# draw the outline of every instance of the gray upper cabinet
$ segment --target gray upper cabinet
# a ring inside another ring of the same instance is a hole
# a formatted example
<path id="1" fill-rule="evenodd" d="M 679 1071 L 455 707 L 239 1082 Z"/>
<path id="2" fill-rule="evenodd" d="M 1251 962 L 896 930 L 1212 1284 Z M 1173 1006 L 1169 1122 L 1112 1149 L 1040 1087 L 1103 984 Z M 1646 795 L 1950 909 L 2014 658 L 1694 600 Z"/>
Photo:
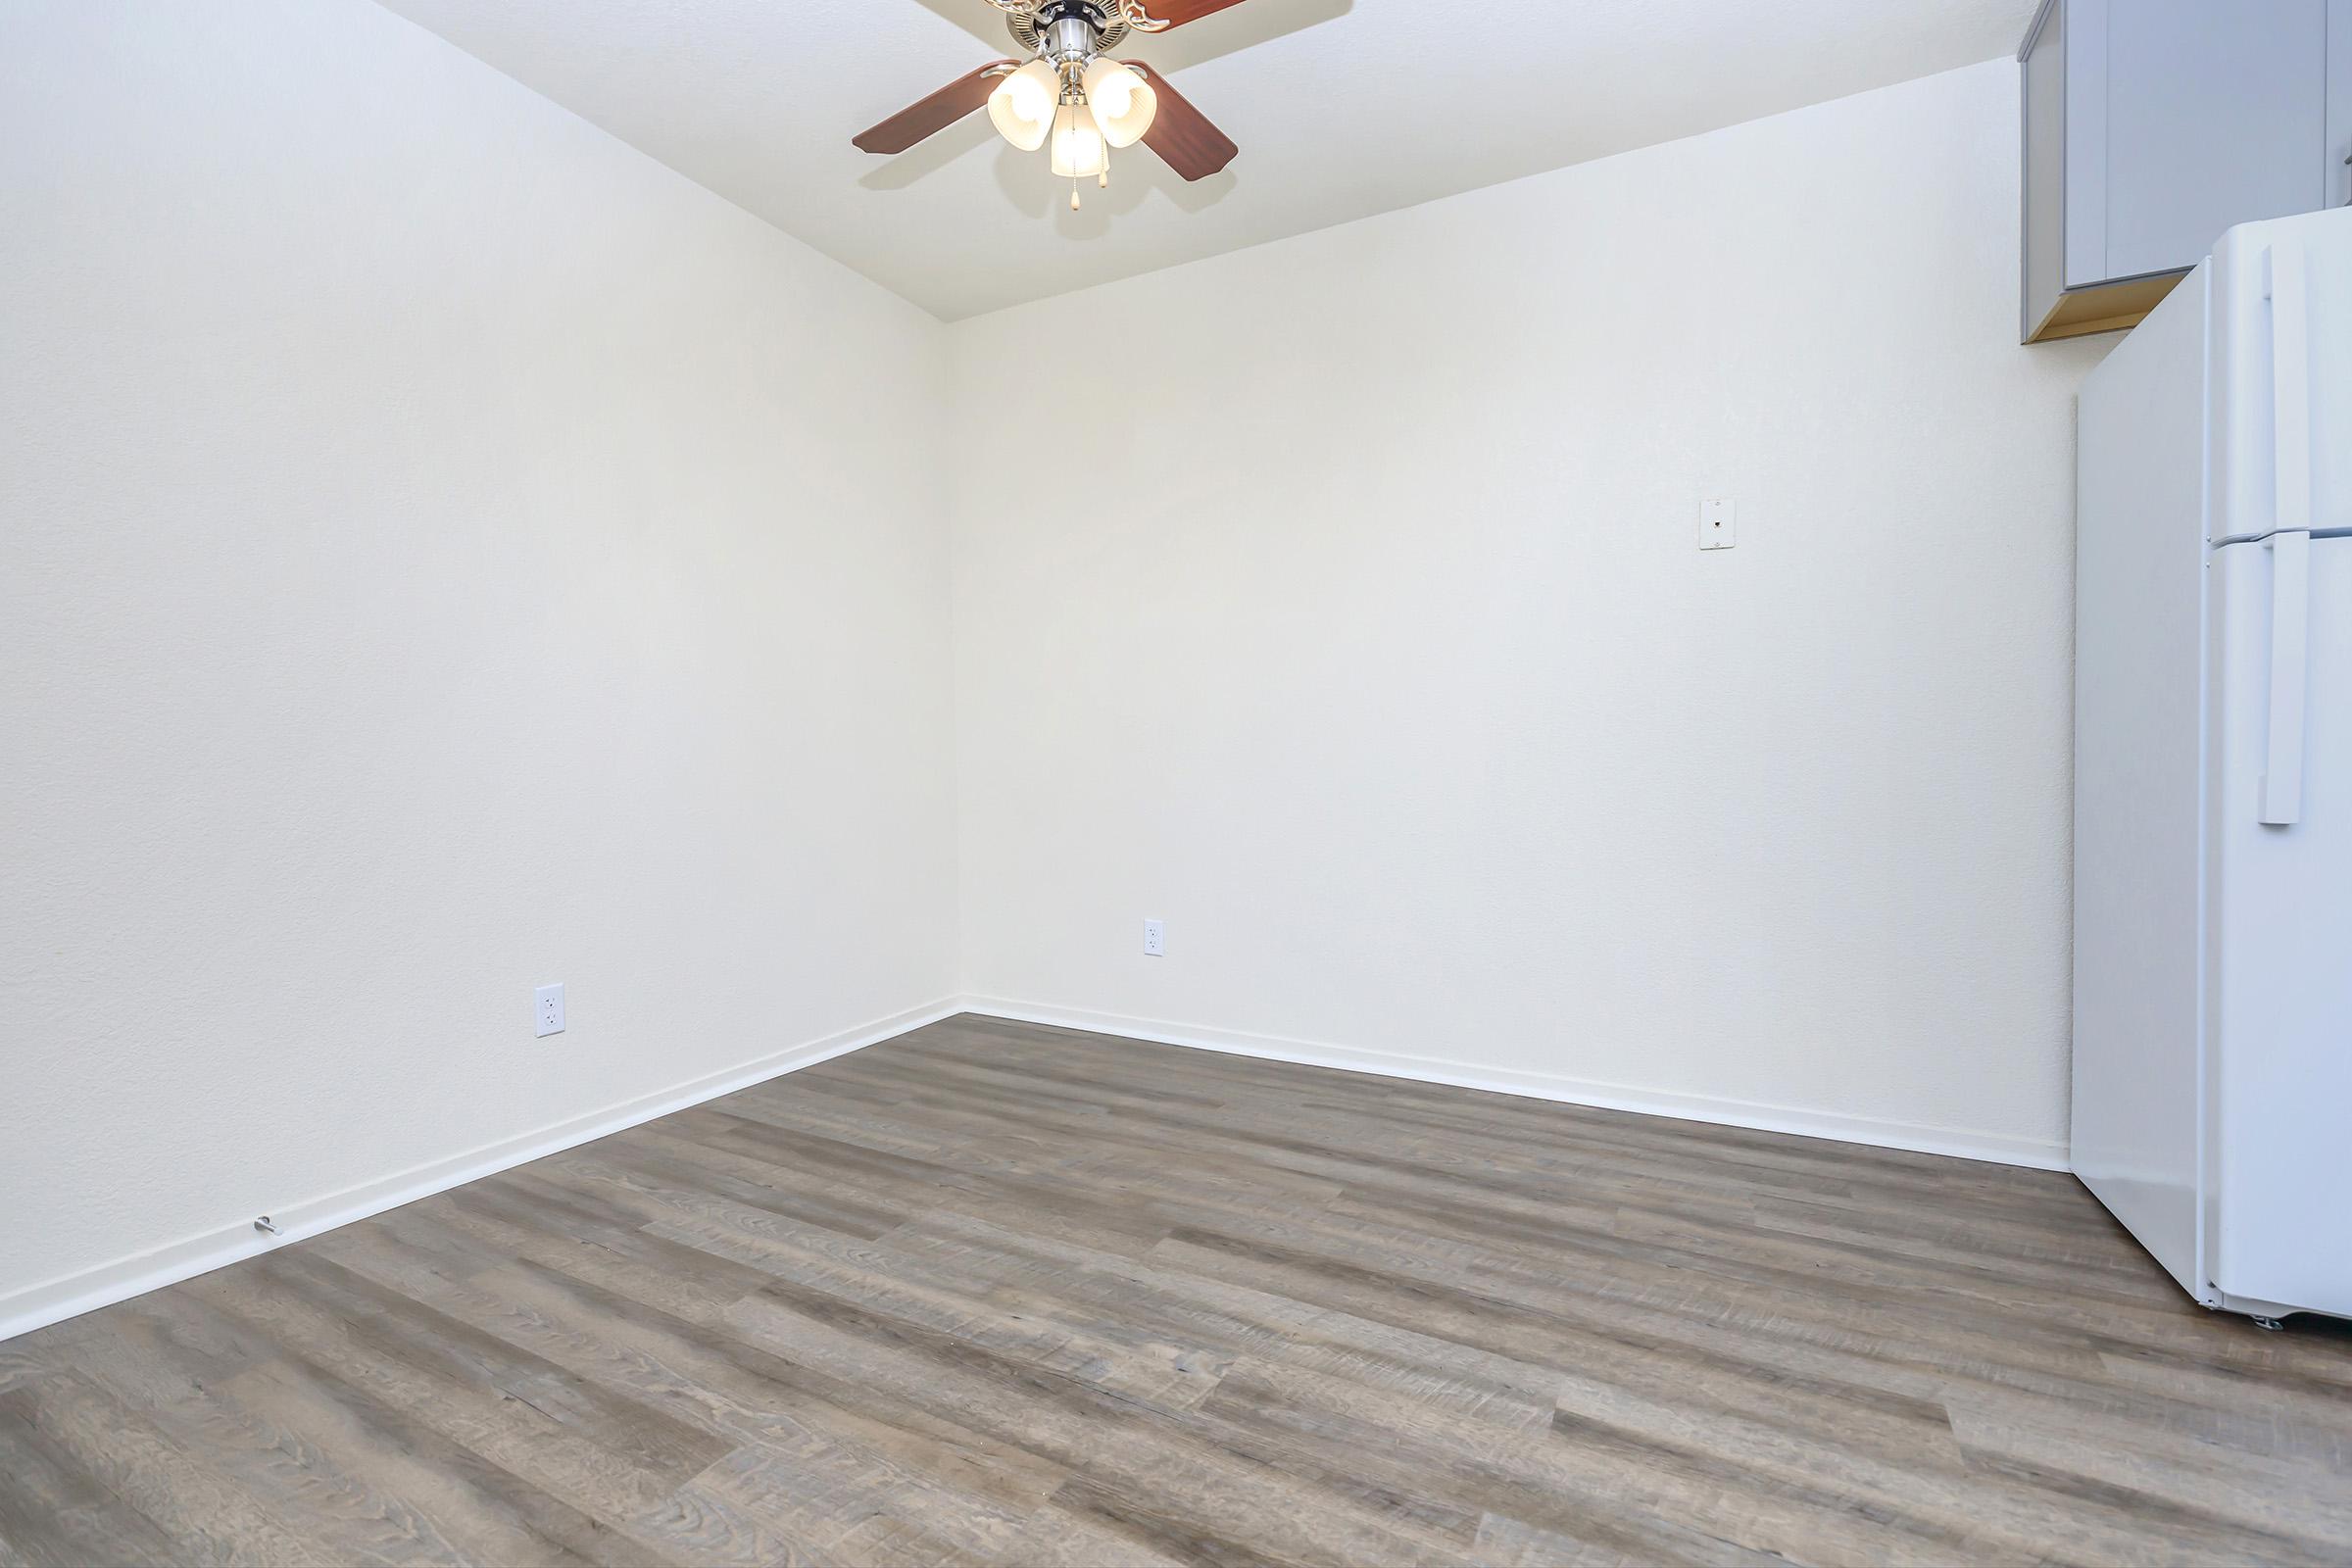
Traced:
<path id="1" fill-rule="evenodd" d="M 2352 151 L 2352 0 L 2044 0 L 2022 49 L 2024 135 L 2024 339 L 2034 341 L 2126 327 L 2141 318 L 2230 225 L 2343 204 L 2352 172 L 2342 162 Z"/>
<path id="2" fill-rule="evenodd" d="M 2328 206 L 2352 206 L 2352 0 L 2331 0 L 2328 27 L 2328 127 L 2325 173 L 2328 183 Z"/>

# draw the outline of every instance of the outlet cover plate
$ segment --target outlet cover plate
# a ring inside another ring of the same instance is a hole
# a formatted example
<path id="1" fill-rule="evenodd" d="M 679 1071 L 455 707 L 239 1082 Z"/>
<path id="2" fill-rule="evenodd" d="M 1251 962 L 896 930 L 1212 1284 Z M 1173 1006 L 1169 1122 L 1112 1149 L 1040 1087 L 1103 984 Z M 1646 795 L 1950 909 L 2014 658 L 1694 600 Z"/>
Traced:
<path id="1" fill-rule="evenodd" d="M 535 1028 L 537 1037 L 544 1037 L 563 1032 L 565 1028 L 564 991 L 564 986 L 559 983 L 538 988 L 535 993 Z"/>

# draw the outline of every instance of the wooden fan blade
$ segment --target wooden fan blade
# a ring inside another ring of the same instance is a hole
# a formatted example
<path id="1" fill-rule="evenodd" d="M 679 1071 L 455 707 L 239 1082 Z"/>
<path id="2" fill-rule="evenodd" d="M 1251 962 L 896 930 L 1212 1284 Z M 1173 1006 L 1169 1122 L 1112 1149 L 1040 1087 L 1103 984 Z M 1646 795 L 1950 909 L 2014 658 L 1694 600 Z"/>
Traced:
<path id="1" fill-rule="evenodd" d="M 1144 142 L 1187 181 L 1199 181 L 1224 170 L 1240 149 L 1172 85 L 1166 76 L 1139 60 L 1125 63 L 1150 79 L 1157 99 L 1156 115 Z"/>
<path id="2" fill-rule="evenodd" d="M 1001 76 L 1018 68 L 1012 60 L 1000 60 L 963 76 L 855 137 L 854 145 L 867 153 L 887 155 L 901 154 L 986 105 Z"/>
<path id="3" fill-rule="evenodd" d="M 1152 30 L 1165 30 L 1174 28 L 1240 4 L 1243 0 L 1144 0 L 1144 8 L 1151 22 L 1160 24 Z"/>

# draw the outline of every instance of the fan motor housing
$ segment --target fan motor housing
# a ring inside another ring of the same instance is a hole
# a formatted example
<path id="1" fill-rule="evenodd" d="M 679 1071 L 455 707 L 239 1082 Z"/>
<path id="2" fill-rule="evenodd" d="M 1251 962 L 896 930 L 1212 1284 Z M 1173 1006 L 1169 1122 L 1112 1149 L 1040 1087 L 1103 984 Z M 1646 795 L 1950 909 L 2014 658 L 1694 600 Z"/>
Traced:
<path id="1" fill-rule="evenodd" d="M 1027 52 L 1062 64 L 1088 61 L 1117 42 L 1128 30 L 1123 8 L 1111 8 L 1093 0 L 1046 0 L 1032 13 L 1014 13 L 1007 18 L 1012 36 Z"/>

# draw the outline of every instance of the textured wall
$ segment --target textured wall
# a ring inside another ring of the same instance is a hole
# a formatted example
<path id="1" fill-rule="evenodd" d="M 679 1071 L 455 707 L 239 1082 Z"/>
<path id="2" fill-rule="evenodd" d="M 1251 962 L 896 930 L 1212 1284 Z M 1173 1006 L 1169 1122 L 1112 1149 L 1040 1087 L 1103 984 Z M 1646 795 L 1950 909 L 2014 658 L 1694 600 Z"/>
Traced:
<path id="1" fill-rule="evenodd" d="M 2018 349 L 2016 68 L 1999 61 L 957 325 L 957 649 L 964 989 L 1034 1011 L 1165 1033 L 1396 1054 L 1422 1068 L 2047 1160 L 2064 1152 L 2067 1011 L 2073 392 L 2105 341 Z M 1004 388 L 1069 321 L 1095 332 L 1094 369 L 1055 388 L 1054 469 L 1029 467 L 1039 431 Z M 1737 500 L 1739 548 L 1695 549 L 1698 499 Z M 1143 916 L 1167 920 L 1168 956 L 1141 956 Z"/>
<path id="2" fill-rule="evenodd" d="M 940 470 L 930 454 L 946 383 L 941 328 L 928 318 L 365 0 L 239 0 L 236 4 L 12 2 L 0 18 L 0 1319 L 12 1291 L 585 1114 L 942 998 L 952 983 L 947 595 Z M 531 988 L 566 983 L 569 1032 L 533 1040 Z"/>
<path id="3" fill-rule="evenodd" d="M 2057 1152 L 2065 1116 L 2072 392 L 2104 342 L 2015 348 L 2015 72 L 1995 63 L 946 328 L 362 0 L 253 0 L 232 8 L 24 0 L 0 24 L 0 1321 L 13 1293 L 533 1133 L 965 991 L 1067 1018 L 2027 1157 Z M 1035 374 L 1074 319 L 1093 327 L 1052 399 L 1047 466 Z M 1694 550 L 1702 494 L 1739 501 L 1740 547 Z M 566 982 L 570 1031 L 530 1038 L 529 988 Z M 1139 955 L 1142 916 L 1168 920 L 1169 956 Z"/>

